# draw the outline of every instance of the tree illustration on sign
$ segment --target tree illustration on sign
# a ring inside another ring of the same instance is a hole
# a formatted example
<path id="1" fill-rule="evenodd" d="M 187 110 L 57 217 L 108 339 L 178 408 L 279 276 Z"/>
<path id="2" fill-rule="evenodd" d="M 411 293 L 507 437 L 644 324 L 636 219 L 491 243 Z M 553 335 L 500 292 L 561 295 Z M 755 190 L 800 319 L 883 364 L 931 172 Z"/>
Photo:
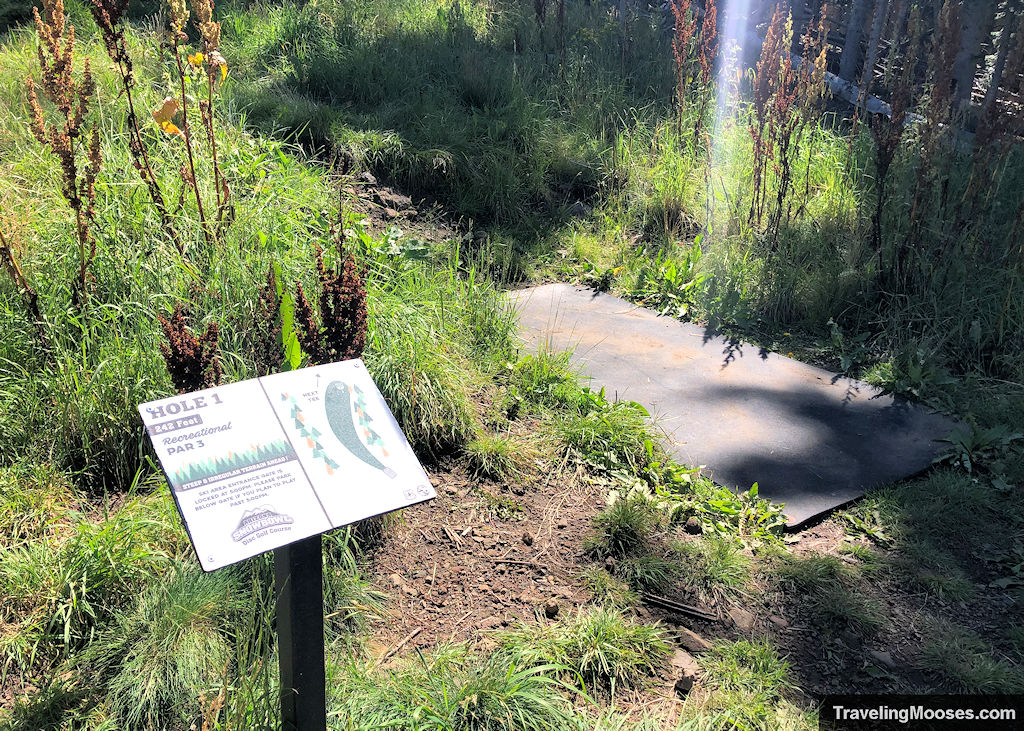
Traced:
<path id="1" fill-rule="evenodd" d="M 367 412 L 365 394 L 358 386 L 350 386 L 342 381 L 332 381 L 325 392 L 325 409 L 328 422 L 337 439 L 356 457 L 367 464 L 383 472 L 390 478 L 394 478 L 396 473 L 377 459 L 366 446 L 379 447 L 383 456 L 388 456 L 383 439 L 371 426 L 372 419 Z M 361 430 L 366 442 L 365 446 L 357 430 Z"/>
<path id="2" fill-rule="evenodd" d="M 319 440 L 321 433 L 317 428 L 307 425 L 305 416 L 295 397 L 283 392 L 280 397 L 291 405 L 290 416 L 294 421 L 294 425 L 300 436 L 305 439 L 306 445 L 312 452 L 313 459 L 323 460 L 328 475 L 333 475 L 334 471 L 339 468 L 339 464 L 329 456 Z"/>

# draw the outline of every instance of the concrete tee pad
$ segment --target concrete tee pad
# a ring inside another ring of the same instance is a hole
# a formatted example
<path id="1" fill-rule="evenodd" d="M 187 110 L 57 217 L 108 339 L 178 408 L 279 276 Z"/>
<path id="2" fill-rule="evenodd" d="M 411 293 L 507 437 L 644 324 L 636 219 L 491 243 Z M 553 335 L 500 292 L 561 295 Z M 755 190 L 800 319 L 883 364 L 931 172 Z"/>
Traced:
<path id="1" fill-rule="evenodd" d="M 923 406 L 886 395 L 875 387 L 709 332 L 700 326 L 661 316 L 616 297 L 565 284 L 550 284 L 509 293 L 518 314 L 521 335 L 530 347 L 554 351 L 573 350 L 572 361 L 609 399 L 636 401 L 647 408 L 668 437 L 670 449 L 680 463 L 704 467 L 715 483 L 744 490 L 757 481 L 761 496 L 784 505 L 788 527 L 795 527 L 863 495 L 866 489 L 915 474 L 930 466 L 941 446 L 934 441 L 950 434 L 956 423 Z"/>

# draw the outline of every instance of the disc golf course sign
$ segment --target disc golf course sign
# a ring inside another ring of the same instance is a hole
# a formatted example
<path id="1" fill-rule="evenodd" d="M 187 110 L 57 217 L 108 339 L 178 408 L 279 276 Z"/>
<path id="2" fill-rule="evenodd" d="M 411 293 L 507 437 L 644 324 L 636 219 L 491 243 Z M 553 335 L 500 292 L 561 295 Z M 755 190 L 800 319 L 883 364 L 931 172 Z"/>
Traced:
<path id="1" fill-rule="evenodd" d="M 279 644 L 285 728 L 324 728 L 322 703 L 314 699 L 323 696 L 323 619 L 320 533 L 434 498 L 436 493 L 387 405 L 361 360 L 357 359 L 275 374 L 142 404 L 138 407 L 203 570 L 212 571 L 276 548 Z"/>

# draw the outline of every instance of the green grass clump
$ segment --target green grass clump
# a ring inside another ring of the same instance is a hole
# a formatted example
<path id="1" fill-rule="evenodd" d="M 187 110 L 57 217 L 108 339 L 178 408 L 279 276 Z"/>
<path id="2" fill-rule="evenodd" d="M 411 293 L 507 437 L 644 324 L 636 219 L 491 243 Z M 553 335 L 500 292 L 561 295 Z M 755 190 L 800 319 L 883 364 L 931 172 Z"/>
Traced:
<path id="1" fill-rule="evenodd" d="M 228 571 L 204 575 L 194 564 L 177 564 L 160 581 L 147 589 L 134 607 L 118 615 L 81 656 L 82 667 L 93 674 L 106 693 L 105 707 L 114 721 L 123 728 L 154 729 L 186 729 L 201 721 L 201 694 L 216 695 L 221 685 L 227 682 L 233 655 L 228 629 L 235 614 L 241 611 L 250 599 Z"/>
<path id="2" fill-rule="evenodd" d="M 642 472 L 650 464 L 652 436 L 648 412 L 636 402 L 605 403 L 602 392 L 593 396 L 593 407 L 579 414 L 571 413 L 561 416 L 556 424 L 556 433 L 567 447 L 581 459 L 599 470 L 611 471 L 620 470 L 633 473 Z"/>
<path id="3" fill-rule="evenodd" d="M 793 688 L 789 664 L 768 641 L 762 640 L 719 641 L 701 658 L 700 663 L 704 673 L 704 681 L 696 696 L 688 699 L 682 715 L 684 729 L 728 729 L 737 728 L 780 729 L 790 728 L 805 729 L 817 728 L 810 715 L 799 710 L 786 700 L 785 694 Z"/>
<path id="4" fill-rule="evenodd" d="M 636 595 L 630 588 L 628 582 L 614 576 L 603 568 L 596 566 L 589 566 L 583 570 L 580 577 L 583 584 L 592 594 L 596 603 L 614 608 L 619 610 L 623 610 L 635 605 L 638 599 Z"/>
<path id="5" fill-rule="evenodd" d="M 638 687 L 647 676 L 657 669 L 666 656 L 669 647 L 663 630 L 659 627 L 632 622 L 615 609 L 605 607 L 580 610 L 576 616 L 550 624 L 529 624 L 501 633 L 498 637 L 499 644 L 523 666 L 552 666 L 566 669 L 568 682 L 579 682 L 583 691 L 612 693 L 620 687 Z"/>
<path id="6" fill-rule="evenodd" d="M 933 672 L 947 685 L 957 692 L 988 694 L 1008 693 L 1013 694 L 1024 692 L 1024 666 L 1010 661 L 994 652 L 992 647 L 975 633 L 963 627 L 941 620 L 930 627 L 929 638 L 922 648 L 922 663 L 925 668 Z"/>
<path id="7" fill-rule="evenodd" d="M 507 655 L 474 656 L 462 648 L 439 649 L 429 658 L 418 655 L 394 669 L 381 671 L 362 661 L 353 659 L 330 667 L 329 717 L 346 728 L 426 729 L 440 731 L 526 731 L 559 730 L 573 727 L 571 711 L 560 692 L 563 686 L 548 675 L 550 667 L 529 667 L 512 662 Z"/>
<path id="8" fill-rule="evenodd" d="M 122 510 L 118 515 L 98 522 L 84 520 L 63 540 L 53 542 L 43 539 L 0 549 L 0 591 L 7 599 L 0 610 L 0 621 L 4 626 L 2 651 L 4 665 L 23 674 L 72 654 L 92 640 L 98 627 L 127 602 L 151 579 L 166 568 L 169 555 L 165 550 L 166 525 L 158 516 L 150 517 L 137 510 Z"/>
<path id="9" fill-rule="evenodd" d="M 515 478 L 520 472 L 521 446 L 507 436 L 496 434 L 482 434 L 467 444 L 466 455 L 473 475 L 501 482 Z"/>
<path id="10" fill-rule="evenodd" d="M 652 501 L 641 493 L 635 493 L 619 499 L 594 518 L 594 533 L 587 544 L 590 552 L 600 559 L 610 558 L 619 559 L 644 552 L 662 525 L 663 518 Z"/>
<path id="11" fill-rule="evenodd" d="M 557 353 L 542 351 L 533 355 L 528 355 L 508 367 L 508 385 L 510 394 L 515 402 L 525 401 L 532 405 L 553 408 L 565 408 L 575 411 L 582 411 L 585 407 L 585 391 L 579 384 L 577 371 L 570 365 L 570 353 L 565 352 Z"/>
<path id="12" fill-rule="evenodd" d="M 670 590 L 675 584 L 677 578 L 685 569 L 675 562 L 672 558 L 652 553 L 652 554 L 629 556 L 618 561 L 615 565 L 615 574 L 630 586 L 639 591 L 662 593 Z"/>
<path id="13" fill-rule="evenodd" d="M 826 554 L 801 557 L 780 553 L 777 561 L 770 564 L 775 573 L 774 580 L 788 591 L 797 591 L 802 598 L 801 604 L 813 620 L 826 629 L 835 632 L 848 628 L 863 634 L 872 634 L 880 628 L 884 621 L 884 616 L 876 601 L 863 594 L 857 570 L 834 556 Z"/>
<path id="14" fill-rule="evenodd" d="M 711 536 L 695 541 L 680 541 L 673 544 L 671 554 L 680 568 L 678 572 L 679 581 L 688 591 L 702 599 L 722 599 L 734 597 L 747 586 L 751 578 L 751 559 L 743 553 L 740 545 L 734 540 L 717 536 Z"/>
<path id="15" fill-rule="evenodd" d="M 8 545 L 13 546 L 38 537 L 55 538 L 63 529 L 67 529 L 71 517 L 84 506 L 67 477 L 48 466 L 29 463 L 17 463 L 11 466 L 0 468 L 0 534 L 8 537 Z"/>

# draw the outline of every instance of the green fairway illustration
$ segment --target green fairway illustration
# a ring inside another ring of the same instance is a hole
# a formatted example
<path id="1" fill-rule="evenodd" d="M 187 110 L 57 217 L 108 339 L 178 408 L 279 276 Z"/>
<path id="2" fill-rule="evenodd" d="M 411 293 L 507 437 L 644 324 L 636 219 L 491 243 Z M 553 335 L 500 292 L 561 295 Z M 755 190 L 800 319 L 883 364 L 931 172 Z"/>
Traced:
<path id="1" fill-rule="evenodd" d="M 368 445 L 380 447 L 386 457 L 384 441 L 370 425 L 372 421 L 366 410 L 365 396 L 358 386 L 350 386 L 342 381 L 332 381 L 325 392 L 325 411 L 328 422 L 337 439 L 356 457 L 367 464 L 383 472 L 390 478 L 394 478 L 396 473 L 378 460 L 361 440 L 357 429 L 362 429 Z"/>

